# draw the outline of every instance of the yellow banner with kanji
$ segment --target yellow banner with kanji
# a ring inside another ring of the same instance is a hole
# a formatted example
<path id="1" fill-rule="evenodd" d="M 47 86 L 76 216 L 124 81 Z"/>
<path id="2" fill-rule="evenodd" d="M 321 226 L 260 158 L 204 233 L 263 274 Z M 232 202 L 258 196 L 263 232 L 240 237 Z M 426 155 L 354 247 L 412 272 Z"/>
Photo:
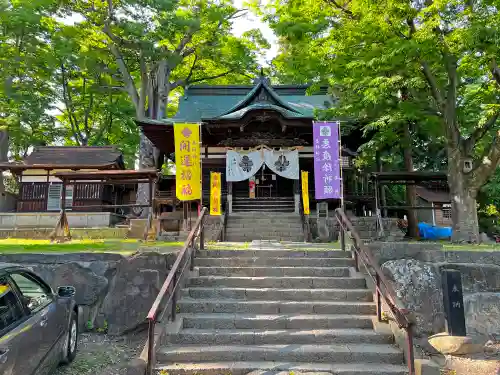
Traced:
<path id="1" fill-rule="evenodd" d="M 308 180 L 308 176 L 309 172 L 305 171 L 301 171 L 302 189 L 303 208 L 305 216 L 310 214 L 309 199 Z"/>
<path id="2" fill-rule="evenodd" d="M 176 168 L 176 195 L 179 200 L 184 201 L 188 201 L 201 199 L 201 170 L 200 147 L 200 131 L 199 124 L 174 124 L 174 131 L 175 152 Z"/>
<path id="3" fill-rule="evenodd" d="M 217 216 L 221 216 L 221 173 L 215 172 L 211 172 L 210 179 L 211 188 L 210 189 L 210 215 Z"/>

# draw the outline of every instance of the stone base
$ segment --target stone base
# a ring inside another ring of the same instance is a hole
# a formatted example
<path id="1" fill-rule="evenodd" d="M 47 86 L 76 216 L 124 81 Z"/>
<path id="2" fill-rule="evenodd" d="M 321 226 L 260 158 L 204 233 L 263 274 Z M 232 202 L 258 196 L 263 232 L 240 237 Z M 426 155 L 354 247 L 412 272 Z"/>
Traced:
<path id="1" fill-rule="evenodd" d="M 437 350 L 442 354 L 451 355 L 461 355 L 478 353 L 483 351 L 483 345 L 476 342 L 470 337 L 466 336 L 451 336 L 444 332 L 429 337 L 429 343 Z"/>
<path id="2" fill-rule="evenodd" d="M 48 228 L 52 230 L 56 224 L 60 214 L 59 212 L 40 212 L 18 213 L 0 213 L 0 230 L 25 229 L 43 229 Z M 121 221 L 124 217 L 108 212 L 67 212 L 67 215 L 70 228 L 106 228 L 114 225 Z"/>

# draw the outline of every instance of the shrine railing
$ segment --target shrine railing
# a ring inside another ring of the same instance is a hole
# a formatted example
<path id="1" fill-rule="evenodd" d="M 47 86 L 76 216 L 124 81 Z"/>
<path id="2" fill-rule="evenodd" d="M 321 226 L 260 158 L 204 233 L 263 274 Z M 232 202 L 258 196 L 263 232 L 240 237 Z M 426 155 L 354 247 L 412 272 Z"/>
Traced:
<path id="1" fill-rule="evenodd" d="M 335 210 L 336 218 L 340 226 L 342 246 L 345 247 L 345 243 L 346 239 L 350 239 L 352 243 L 352 247 L 355 263 L 355 268 L 359 273 L 360 263 L 364 266 L 366 273 L 373 281 L 375 288 L 376 310 L 378 322 L 382 322 L 382 298 L 389 309 L 393 319 L 400 329 L 406 330 L 406 341 L 407 347 L 406 358 L 410 375 L 415 375 L 415 371 L 413 341 L 413 319 L 411 319 L 411 311 L 407 309 L 399 307 L 400 303 L 397 300 L 396 293 L 379 267 L 370 250 L 364 243 L 348 217 L 340 207 Z"/>
<path id="2" fill-rule="evenodd" d="M 207 209 L 205 206 L 201 211 L 184 244 L 166 279 L 147 316 L 148 326 L 147 356 L 146 375 L 151 375 L 156 362 L 156 356 L 157 346 L 161 340 L 161 333 L 159 338 L 155 329 L 158 322 L 162 322 L 166 318 L 175 321 L 177 313 L 177 296 L 182 285 L 186 270 L 193 270 L 196 251 L 196 243 L 199 238 L 199 248 L 204 250 L 204 229 L 205 217 L 207 213 Z"/>

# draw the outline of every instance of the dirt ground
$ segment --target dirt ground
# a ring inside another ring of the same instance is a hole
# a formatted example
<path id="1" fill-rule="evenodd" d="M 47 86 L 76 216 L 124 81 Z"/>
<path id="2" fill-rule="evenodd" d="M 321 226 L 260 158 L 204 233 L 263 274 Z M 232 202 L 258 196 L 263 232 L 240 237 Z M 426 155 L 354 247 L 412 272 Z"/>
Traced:
<path id="1" fill-rule="evenodd" d="M 446 361 L 446 370 L 442 372 L 446 375 L 500 375 L 500 342 L 493 342 L 485 347 L 484 353 L 480 353 L 473 355 L 458 357 L 460 356 L 447 356 Z"/>
<path id="2" fill-rule="evenodd" d="M 84 333 L 80 334 L 77 355 L 73 363 L 67 366 L 61 366 L 52 375 L 118 375 L 123 374 L 122 367 L 131 359 L 138 356 L 144 345 L 147 335 L 147 331 L 141 331 L 118 337 L 112 337 L 105 334 L 93 333 Z"/>

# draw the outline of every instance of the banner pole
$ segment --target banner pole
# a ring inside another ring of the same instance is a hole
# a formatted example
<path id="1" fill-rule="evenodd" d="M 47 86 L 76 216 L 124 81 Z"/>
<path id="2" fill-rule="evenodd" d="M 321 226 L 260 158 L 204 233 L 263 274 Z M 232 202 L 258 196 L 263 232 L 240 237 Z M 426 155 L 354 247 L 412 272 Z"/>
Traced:
<path id="1" fill-rule="evenodd" d="M 342 147 L 341 138 L 340 121 L 337 121 L 339 149 L 339 167 L 340 171 L 341 187 L 341 207 L 343 211 L 344 209 L 344 187 L 343 180 L 342 155 Z"/>
<path id="2" fill-rule="evenodd" d="M 203 124 L 199 123 L 199 147 L 198 147 L 200 158 L 200 182 L 201 190 L 200 201 L 198 211 L 198 217 L 200 213 L 202 205 L 203 205 L 203 173 L 202 152 L 202 125 Z"/>

